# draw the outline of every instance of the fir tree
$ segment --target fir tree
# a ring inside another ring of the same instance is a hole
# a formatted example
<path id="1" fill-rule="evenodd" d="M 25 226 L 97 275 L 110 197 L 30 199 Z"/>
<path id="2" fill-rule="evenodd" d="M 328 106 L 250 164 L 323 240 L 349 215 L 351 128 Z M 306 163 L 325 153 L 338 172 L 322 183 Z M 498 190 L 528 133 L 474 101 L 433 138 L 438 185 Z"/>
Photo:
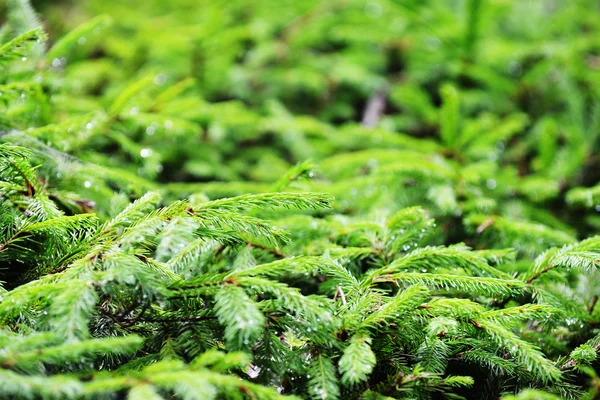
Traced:
<path id="1" fill-rule="evenodd" d="M 27 0 L 9 0 L 0 39 L 0 398 L 182 399 L 302 399 L 470 398 L 545 399 L 598 397 L 600 261 L 598 166 L 598 83 L 594 65 L 599 25 L 590 1 L 564 2 L 554 11 L 522 3 L 468 1 L 463 11 L 453 2 L 322 2 L 307 0 L 282 4 L 278 1 L 186 2 L 101 0 L 71 7 L 90 17 L 77 26 L 53 22 L 54 5 L 45 5 L 41 20 Z M 369 104 L 385 104 L 385 110 L 363 118 L 360 111 Z"/>

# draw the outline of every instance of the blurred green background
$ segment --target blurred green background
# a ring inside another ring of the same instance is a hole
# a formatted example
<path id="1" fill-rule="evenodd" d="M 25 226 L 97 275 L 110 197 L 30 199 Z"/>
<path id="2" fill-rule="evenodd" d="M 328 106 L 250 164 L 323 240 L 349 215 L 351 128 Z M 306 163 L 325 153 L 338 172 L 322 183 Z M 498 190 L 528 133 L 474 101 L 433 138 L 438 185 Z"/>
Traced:
<path id="1" fill-rule="evenodd" d="M 426 205 L 437 217 L 449 222 L 448 237 L 458 241 L 476 233 L 490 215 L 539 224 L 553 237 L 517 244 L 527 254 L 565 241 L 555 231 L 582 238 L 599 228 L 600 164 L 597 156 L 600 121 L 600 46 L 598 2 L 590 0 L 562 1 L 455 0 L 205 1 L 200 0 L 148 1 L 86 0 L 33 3 L 50 34 L 50 47 L 63 37 L 63 44 L 50 51 L 40 79 L 50 103 L 45 113 L 29 113 L 17 129 L 50 123 L 69 125 L 64 134 L 41 129 L 34 138 L 86 162 L 115 170 L 92 184 L 65 181 L 84 190 L 102 212 L 108 212 L 107 194 L 127 187 L 131 198 L 157 186 L 172 199 L 200 192 L 211 198 L 266 190 L 293 165 L 311 158 L 320 169 L 309 189 L 333 192 L 338 210 L 350 214 L 365 210 L 393 210 L 416 204 Z M 372 105 L 375 111 L 369 119 L 365 116 Z"/>

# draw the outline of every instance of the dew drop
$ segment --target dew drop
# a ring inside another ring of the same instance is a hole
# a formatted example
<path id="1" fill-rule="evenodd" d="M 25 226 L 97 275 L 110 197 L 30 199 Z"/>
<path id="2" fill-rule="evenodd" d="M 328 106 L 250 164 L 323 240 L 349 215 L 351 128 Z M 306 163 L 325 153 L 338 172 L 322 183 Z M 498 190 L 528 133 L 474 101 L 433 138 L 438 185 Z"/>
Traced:
<path id="1" fill-rule="evenodd" d="M 161 73 L 156 76 L 154 80 L 154 83 L 159 86 L 163 86 L 166 82 L 167 78 L 166 75 Z"/>
<path id="2" fill-rule="evenodd" d="M 425 44 L 430 51 L 436 51 L 441 47 L 442 43 L 440 39 L 436 37 L 428 37 L 430 38 L 425 39 Z"/>
<path id="3" fill-rule="evenodd" d="M 370 18 L 375 19 L 380 17 L 383 13 L 383 9 L 381 5 L 377 2 L 371 1 L 365 5 L 364 10 L 365 15 Z"/>
<path id="4" fill-rule="evenodd" d="M 522 73 L 522 68 L 521 64 L 514 60 L 509 62 L 508 67 L 508 73 L 512 76 L 517 77 L 521 75 Z"/>

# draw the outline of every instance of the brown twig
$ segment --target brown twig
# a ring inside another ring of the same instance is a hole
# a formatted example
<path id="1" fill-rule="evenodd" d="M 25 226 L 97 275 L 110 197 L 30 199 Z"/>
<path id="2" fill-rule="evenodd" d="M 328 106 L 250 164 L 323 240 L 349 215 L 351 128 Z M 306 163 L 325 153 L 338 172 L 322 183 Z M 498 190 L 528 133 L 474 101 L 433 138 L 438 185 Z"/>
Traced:
<path id="1" fill-rule="evenodd" d="M 270 253 L 276 257 L 281 259 L 286 258 L 286 256 L 278 247 L 272 248 L 270 248 L 266 246 L 252 242 L 246 242 L 249 247 L 253 247 L 266 251 Z"/>
<path id="2" fill-rule="evenodd" d="M 362 120 L 361 124 L 366 127 L 370 127 L 371 128 L 377 126 L 386 108 L 387 90 L 388 92 L 387 86 L 375 91 L 368 101 L 364 111 Z"/>

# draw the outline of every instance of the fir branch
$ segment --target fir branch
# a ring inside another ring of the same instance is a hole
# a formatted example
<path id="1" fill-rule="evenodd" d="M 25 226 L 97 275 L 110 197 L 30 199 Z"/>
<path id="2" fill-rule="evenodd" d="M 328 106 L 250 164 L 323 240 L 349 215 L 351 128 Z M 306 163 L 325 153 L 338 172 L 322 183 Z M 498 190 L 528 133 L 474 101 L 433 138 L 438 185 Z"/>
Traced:
<path id="1" fill-rule="evenodd" d="M 0 46 L 0 65 L 3 65 L 16 58 L 23 57 L 25 56 L 25 52 L 29 46 L 31 42 L 41 42 L 46 41 L 47 37 L 43 30 L 39 28 L 37 28 L 21 34 L 10 41 Z"/>
<path id="2" fill-rule="evenodd" d="M 98 35 L 101 31 L 111 24 L 112 20 L 108 15 L 99 15 L 69 32 L 53 45 L 46 55 L 47 63 L 52 64 L 53 60 L 63 58 L 69 58 L 73 49 L 91 40 L 94 36 Z"/>
<path id="3" fill-rule="evenodd" d="M 483 329 L 488 336 L 500 346 L 506 349 L 507 352 L 517 359 L 522 366 L 528 371 L 535 371 L 543 382 L 554 382 L 559 380 L 561 375 L 560 371 L 554 364 L 544 357 L 542 353 L 533 345 L 519 338 L 512 332 L 500 325 L 489 320 L 475 320 L 474 325 L 478 328 Z"/>
<path id="4" fill-rule="evenodd" d="M 339 361 L 339 368 L 342 375 L 342 383 L 346 385 L 352 385 L 364 381 L 372 371 L 376 363 L 376 357 L 370 346 L 372 340 L 367 336 L 356 335 L 352 337 L 342 356 Z"/>
<path id="5" fill-rule="evenodd" d="M 373 278 L 373 283 L 388 282 L 405 282 L 409 284 L 419 284 L 439 289 L 462 291 L 468 293 L 474 293 L 492 297 L 497 296 L 509 296 L 521 294 L 526 291 L 526 286 L 522 281 L 505 279 L 475 277 L 467 276 L 444 274 L 408 273 L 395 273 L 381 276 Z"/>
<path id="6" fill-rule="evenodd" d="M 231 198 L 227 198 L 211 201 L 196 207 L 196 212 L 201 212 L 205 210 L 215 209 L 232 212 L 259 208 L 263 209 L 268 208 L 284 208 L 288 209 L 292 208 L 301 209 L 315 209 L 330 208 L 331 197 L 325 194 L 319 193 L 262 193 L 264 194 L 244 195 Z"/>
<path id="7" fill-rule="evenodd" d="M 234 285 L 225 285 L 215 294 L 215 312 L 220 321 L 225 327 L 225 340 L 234 346 L 240 347 L 258 338 L 264 329 L 265 318 L 255 302 L 240 288 Z"/>
<path id="8" fill-rule="evenodd" d="M 311 359 L 309 371 L 308 394 L 312 399 L 338 399 L 340 395 L 340 391 L 338 386 L 335 367 L 332 361 L 327 357 L 321 354 L 319 354 Z"/>

